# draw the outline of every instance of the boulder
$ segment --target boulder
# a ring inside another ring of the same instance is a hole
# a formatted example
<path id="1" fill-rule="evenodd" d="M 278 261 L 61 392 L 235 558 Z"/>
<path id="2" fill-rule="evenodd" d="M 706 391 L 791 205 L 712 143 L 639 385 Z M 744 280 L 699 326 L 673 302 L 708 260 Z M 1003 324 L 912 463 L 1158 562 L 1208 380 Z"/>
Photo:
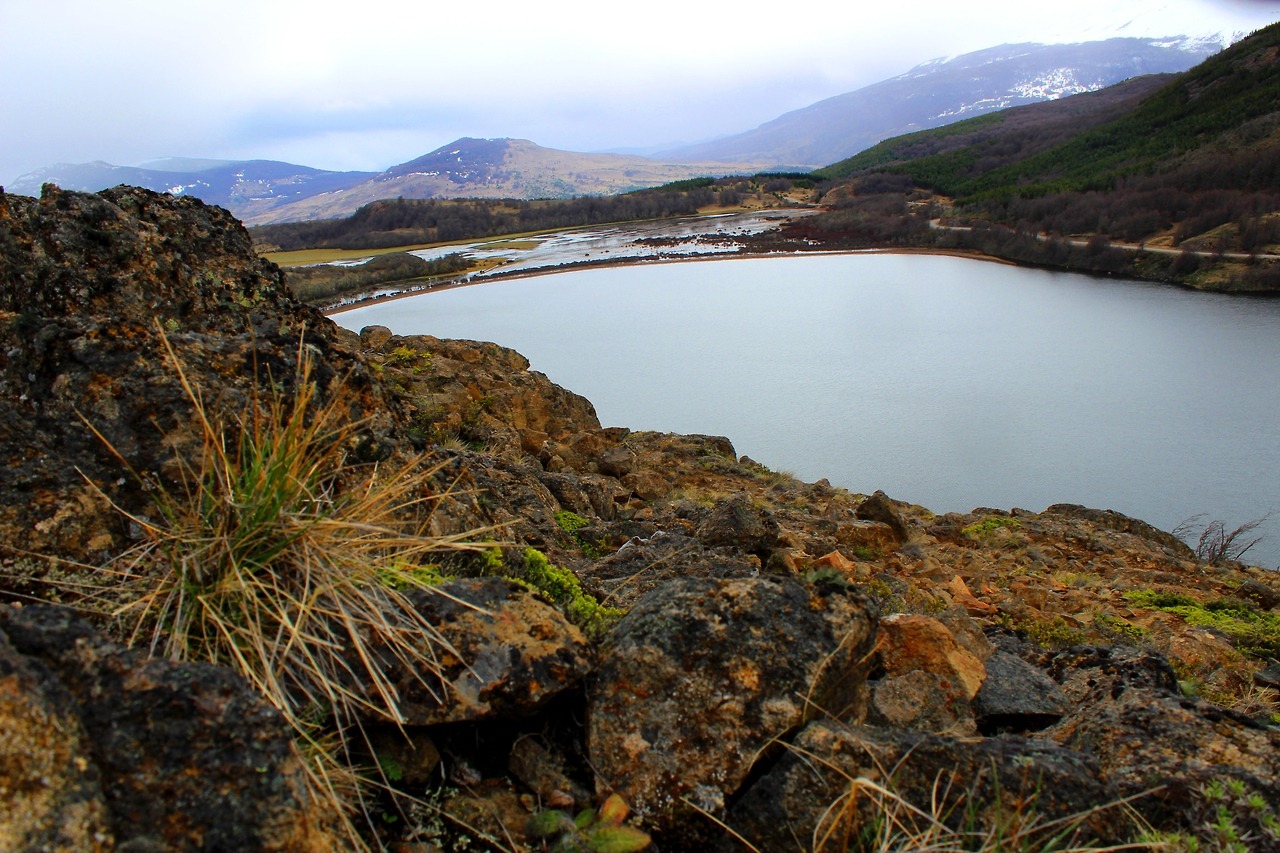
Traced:
<path id="1" fill-rule="evenodd" d="M 632 472 L 635 468 L 637 459 L 634 451 L 624 445 L 615 445 L 604 450 L 597 458 L 597 466 L 600 473 L 612 477 L 621 478 Z"/>
<path id="2" fill-rule="evenodd" d="M 760 556 L 762 561 L 777 544 L 779 529 L 777 522 L 770 511 L 754 506 L 748 496 L 740 493 L 716 502 L 709 516 L 698 528 L 697 538 L 708 547 L 729 547 Z"/>
<path id="3" fill-rule="evenodd" d="M 865 555 L 874 557 L 890 553 L 902 543 L 902 533 L 894 527 L 881 521 L 858 520 L 837 525 L 833 536 L 841 549 L 856 556 Z"/>
<path id="4" fill-rule="evenodd" d="M 292 744 L 292 731 L 277 712 L 239 676 L 220 666 L 152 659 L 108 641 L 69 609 L 45 605 L 0 608 L 0 662 L 6 748 L 3 761 L 9 792 L 7 808 L 20 817 L 5 823 L 0 832 L 21 833 L 22 842 L 4 849 L 104 849 L 110 841 L 143 849 L 196 849 L 304 851 L 333 849 L 339 842 L 325 829 L 330 817 L 306 792 L 304 769 Z M 14 695 L 19 686 L 31 687 L 30 694 Z M 22 732 L 33 740 L 15 739 Z"/>
<path id="5" fill-rule="evenodd" d="M 415 591 L 410 596 L 418 610 L 437 631 L 441 642 L 435 649 L 440 678 L 422 677 L 420 673 L 393 673 L 401 699 L 399 708 L 409 726 L 525 716 L 582 680 L 591 667 L 590 647 L 579 629 L 568 622 L 559 611 L 526 588 L 501 577 L 452 580 L 434 589 Z"/>
<path id="6" fill-rule="evenodd" d="M 708 825 L 694 815 L 697 807 L 717 816 L 776 739 L 812 717 L 827 714 L 860 716 L 864 681 L 874 630 L 874 617 L 861 597 L 844 589 L 818 597 L 797 582 L 756 578 L 725 580 L 699 579 L 673 580 L 642 599 L 619 624 L 601 654 L 602 663 L 589 688 L 588 745 L 601 790 L 615 791 L 674 844 L 702 844 Z"/>
<path id="7" fill-rule="evenodd" d="M 915 670 L 924 670 L 936 674 L 960 689 L 966 701 L 971 700 L 979 690 L 986 676 L 982 660 L 958 643 L 948 628 L 938 619 L 918 614 L 900 613 L 881 619 L 878 646 L 878 656 L 886 673 L 890 676 L 900 675 Z"/>
<path id="8" fill-rule="evenodd" d="M 1039 730 L 1054 724 L 1064 716 L 1068 709 L 1067 701 L 1060 688 L 1046 673 L 1009 652 L 997 651 L 985 663 L 986 677 L 972 704 L 980 731 L 989 735 L 1004 732 L 1026 732 Z"/>
<path id="9" fill-rule="evenodd" d="M 1202 799 L 1204 786 L 1215 780 L 1237 779 L 1269 802 L 1280 802 L 1280 730 L 1262 728 L 1249 719 L 1213 705 L 1182 696 L 1169 663 L 1156 651 L 1119 647 L 1075 647 L 1053 657 L 1050 671 L 1073 703 L 1073 711 L 1043 734 L 1060 744 L 1091 756 L 1099 765 L 1100 775 L 1124 795 L 1148 794 L 1142 805 L 1142 816 L 1156 829 L 1178 830 L 1194 828 L 1187 824 Z"/>
<path id="10" fill-rule="evenodd" d="M 906 523 L 894 502 L 882 491 L 878 491 L 861 502 L 855 509 L 856 518 L 868 521 L 878 522 L 885 525 L 890 529 L 897 540 L 897 544 L 902 544 L 908 539 L 909 533 Z"/>

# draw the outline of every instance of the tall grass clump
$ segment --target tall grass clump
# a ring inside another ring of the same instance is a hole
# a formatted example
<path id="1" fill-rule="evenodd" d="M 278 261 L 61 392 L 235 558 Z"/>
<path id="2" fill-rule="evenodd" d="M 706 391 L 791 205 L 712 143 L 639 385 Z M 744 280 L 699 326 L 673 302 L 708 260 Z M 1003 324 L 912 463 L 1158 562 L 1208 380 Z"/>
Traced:
<path id="1" fill-rule="evenodd" d="M 436 502 L 449 493 L 433 486 L 438 469 L 414 460 L 394 466 L 352 464 L 347 459 L 363 423 L 349 419 L 351 394 L 338 385 L 322 400 L 307 349 L 300 344 L 295 377 L 256 396 L 243 412 L 220 414 L 204 401 L 165 337 L 165 352 L 193 409 L 199 451 L 176 454 L 177 474 L 168 481 L 138 475 L 153 498 L 149 515 L 126 514 L 143 532 L 142 542 L 123 557 L 121 575 L 125 602 L 115 612 L 134 642 L 149 644 L 152 653 L 179 661 L 205 661 L 234 668 L 270 701 L 291 725 L 308 768 L 312 793 L 333 804 L 353 842 L 361 847 L 353 820 L 363 798 L 351 763 L 367 720 L 403 723 L 395 678 L 408 674 L 444 702 L 441 661 L 458 656 L 437 629 L 414 607 L 410 596 L 431 582 L 421 567 L 429 554 L 475 548 L 470 535 L 428 536 L 427 525 Z"/>
<path id="2" fill-rule="evenodd" d="M 1039 791 L 1033 787 L 1020 793 L 996 786 L 988 797 L 975 790 L 959 790 L 945 772 L 938 773 L 927 803 L 913 803 L 895 789 L 898 770 L 911 753 L 904 755 L 897 767 L 885 768 L 878 763 L 868 776 L 793 743 L 783 745 L 819 774 L 831 778 L 833 797 L 818 814 L 810 837 L 796 838 L 797 848 L 816 853 L 1088 853 L 1165 849 L 1158 841 L 1094 841 L 1090 823 L 1107 810 L 1120 809 L 1132 821 L 1136 836 L 1146 826 L 1130 805 L 1142 795 L 1112 801 L 1063 817 L 1049 817 L 1038 807 Z M 727 825 L 686 798 L 685 803 L 716 823 L 752 853 L 767 853 Z"/>
<path id="3" fill-rule="evenodd" d="M 1088 821 L 1104 809 L 1128 806 L 1127 801 L 1119 801 L 1066 817 L 1048 818 L 1036 808 L 1036 793 L 1024 797 L 1001 791 L 984 809 L 968 796 L 960 799 L 968 806 L 957 827 L 942 804 L 947 798 L 947 790 L 935 790 L 932 802 L 923 808 L 909 802 L 891 789 L 865 777 L 844 775 L 848 786 L 827 808 L 813 834 L 813 851 L 870 853 L 1089 853 L 1158 849 L 1158 845 L 1142 842 L 1099 843 L 1086 840 Z"/>

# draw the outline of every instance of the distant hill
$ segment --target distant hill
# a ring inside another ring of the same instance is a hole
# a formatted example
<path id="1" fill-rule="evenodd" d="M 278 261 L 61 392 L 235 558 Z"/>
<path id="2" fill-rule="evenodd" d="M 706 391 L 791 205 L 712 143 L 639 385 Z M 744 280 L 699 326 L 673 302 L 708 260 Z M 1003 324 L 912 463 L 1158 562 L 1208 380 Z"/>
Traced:
<path id="1" fill-rule="evenodd" d="M 1216 290 L 1280 291 L 1280 23 L 1257 32 L 1181 75 L 1130 81 L 1118 87 L 1049 104 L 1029 106 L 892 139 L 813 174 L 830 182 L 823 200 L 837 212 L 827 222 L 813 222 L 848 243 L 877 230 L 904 245 L 954 245 L 1025 262 L 1184 283 Z M 926 220 L 944 215 L 967 230 L 929 228 Z"/>
<path id="2" fill-rule="evenodd" d="M 335 172 L 271 160 L 230 161 L 172 158 L 134 167 L 117 166 L 101 161 L 82 164 L 55 164 L 22 176 L 5 189 L 16 194 L 38 196 L 43 183 L 53 183 L 65 189 L 94 192 L 122 184 L 137 186 L 174 195 L 190 195 L 226 208 L 238 215 L 264 215 L 279 206 L 308 196 L 338 191 L 365 181 L 375 172 Z"/>
<path id="3" fill-rule="evenodd" d="M 757 171 L 760 163 L 672 163 L 631 155 L 577 153 L 541 147 L 528 140 L 462 138 L 413 160 L 379 172 L 335 172 L 273 161 L 221 161 L 172 158 L 136 167 L 122 167 L 103 162 L 55 165 L 21 176 L 7 191 L 36 197 L 46 181 L 71 190 L 96 191 L 125 183 L 175 195 L 191 195 L 224 207 L 249 225 L 343 217 L 371 202 L 384 199 L 509 198 L 524 200 L 613 194 L 658 186 L 683 179 Z"/>
<path id="4" fill-rule="evenodd" d="M 243 218 L 250 225 L 348 216 L 367 203 L 384 199 L 507 198 L 525 200 L 613 194 L 654 187 L 684 179 L 756 171 L 761 164 L 746 162 L 671 163 L 632 155 L 580 153 L 546 148 L 524 139 L 484 139 L 462 138 L 409 162 L 394 166 L 355 185 L 260 212 L 250 209 Z"/>
<path id="5" fill-rule="evenodd" d="M 790 167 L 816 167 L 839 161 L 888 138 L 918 130 L 942 126 L 996 110 L 1098 90 L 1135 76 L 1186 70 L 1221 49 L 1223 43 L 1210 39 L 1189 39 L 1181 36 L 1158 40 L 1125 38 L 1065 45 L 1025 44 L 1003 45 L 954 58 L 922 64 L 897 77 L 796 110 L 745 133 L 664 152 L 664 156 L 674 159 L 749 160 Z"/>

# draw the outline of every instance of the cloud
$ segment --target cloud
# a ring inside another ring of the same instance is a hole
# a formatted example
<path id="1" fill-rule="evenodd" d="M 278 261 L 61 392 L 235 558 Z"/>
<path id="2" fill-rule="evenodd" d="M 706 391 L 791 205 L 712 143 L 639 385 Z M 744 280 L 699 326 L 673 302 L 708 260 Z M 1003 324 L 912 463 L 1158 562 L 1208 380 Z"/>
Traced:
<path id="1" fill-rule="evenodd" d="M 1102 39 L 1123 25 L 1130 34 L 1166 35 L 1188 30 L 1252 29 L 1280 15 L 1280 4 L 1247 0 L 1081 0 L 1066 7 L 1007 0 L 913 3 L 909 17 L 893 4 L 833 4 L 809 0 L 694 3 L 672 0 L 625 4 L 555 0 L 548 2 L 426 3 L 403 0 L 365 0 L 357 5 L 295 0 L 136 0 L 114 4 L 85 0 L 3 0 L 0 4 L 0 180 L 56 161 L 138 163 L 159 156 L 270 157 L 332 168 L 385 168 L 465 135 L 525 137 L 550 146 L 583 150 L 689 141 L 746 130 L 792 109 L 893 76 L 925 60 L 1015 41 Z"/>

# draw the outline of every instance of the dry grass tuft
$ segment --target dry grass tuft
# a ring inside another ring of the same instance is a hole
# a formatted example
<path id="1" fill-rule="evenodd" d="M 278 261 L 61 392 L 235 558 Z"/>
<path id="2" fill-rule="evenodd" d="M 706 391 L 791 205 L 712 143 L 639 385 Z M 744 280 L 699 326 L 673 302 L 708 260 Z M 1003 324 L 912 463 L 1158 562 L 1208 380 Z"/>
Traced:
<path id="1" fill-rule="evenodd" d="M 481 531 L 446 537 L 428 535 L 427 525 L 436 502 L 450 493 L 433 486 L 438 469 L 413 460 L 393 468 L 347 464 L 361 424 L 348 418 L 350 398 L 339 389 L 321 401 L 306 348 L 300 346 L 293 392 L 275 391 L 256 400 L 249 410 L 222 419 L 207 406 L 166 338 L 166 352 L 195 411 L 201 447 L 192 459 L 180 458 L 176 486 L 150 480 L 155 518 L 129 515 L 144 533 L 144 541 L 121 559 L 124 604 L 115 610 L 134 640 L 173 660 L 206 661 L 235 668 L 275 705 L 294 728 L 311 776 L 312 794 L 336 806 L 354 843 L 360 844 L 352 818 L 363 799 L 351 762 L 367 719 L 402 723 L 398 690 L 388 670 L 410 675 L 443 700 L 442 660 L 459 657 L 439 631 L 414 608 L 409 593 L 429 586 L 434 574 L 422 568 L 429 554 L 492 546 L 474 542 Z"/>
<path id="2" fill-rule="evenodd" d="M 1089 821 L 1108 809 L 1122 809 L 1133 818 L 1136 836 L 1145 824 L 1133 811 L 1130 804 L 1145 794 L 1107 803 L 1080 813 L 1051 820 L 1036 810 L 1036 794 L 1021 796 L 1010 792 L 999 794 L 994 801 L 979 806 L 976 798 L 954 791 L 938 777 L 928 804 L 914 804 L 893 790 L 893 775 L 910 754 L 903 757 L 895 768 L 878 767 L 876 775 L 889 781 L 882 783 L 863 775 L 854 775 L 827 759 L 792 744 L 782 744 L 816 769 L 834 774 L 840 781 L 840 793 L 819 815 L 811 837 L 801 842 L 809 853 L 1037 853 L 1109 853 L 1121 851 L 1166 849 L 1160 842 L 1094 844 L 1087 840 Z M 701 813 L 754 853 L 765 853 L 718 818 L 685 799 L 685 803 Z M 952 814 L 959 803 L 967 806 L 957 829 Z"/>

